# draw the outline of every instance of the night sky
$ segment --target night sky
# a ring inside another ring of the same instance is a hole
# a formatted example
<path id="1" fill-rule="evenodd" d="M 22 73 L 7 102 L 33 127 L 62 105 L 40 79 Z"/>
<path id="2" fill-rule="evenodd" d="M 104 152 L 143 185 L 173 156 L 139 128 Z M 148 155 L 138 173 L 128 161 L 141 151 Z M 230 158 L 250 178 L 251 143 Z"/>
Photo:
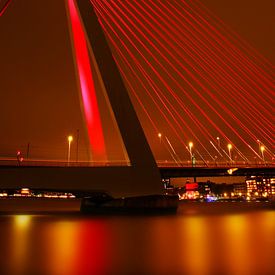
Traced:
<path id="1" fill-rule="evenodd" d="M 0 16 L 0 126 L 0 157 L 14 157 L 18 149 L 26 154 L 27 144 L 30 143 L 30 157 L 41 159 L 67 159 L 67 137 L 70 133 L 76 138 L 77 129 L 79 129 L 79 160 L 89 160 L 89 146 L 85 123 L 81 110 L 82 106 L 74 63 L 73 52 L 64 1 L 50 0 L 46 1 L 24 0 L 13 0 L 4 15 Z M 205 5 L 215 14 L 223 20 L 225 24 L 235 31 L 261 54 L 273 64 L 275 60 L 274 45 L 274 1 L 270 0 L 259 1 L 239 0 L 224 1 L 212 0 L 201 0 Z M 160 144 L 156 134 L 141 109 L 138 103 L 131 95 L 152 149 L 157 159 L 166 160 L 171 158 L 164 146 Z M 150 108 L 150 102 L 144 96 L 144 103 L 153 120 L 157 122 L 159 131 L 169 138 L 181 159 L 188 159 L 189 155 L 159 116 L 154 107 Z M 107 118 L 102 118 L 106 126 L 104 131 L 110 159 L 118 160 L 122 155 L 117 148 L 117 143 L 110 145 L 113 138 L 112 130 L 108 134 L 108 129 L 114 129 L 110 126 Z M 232 138 L 232 140 L 244 154 L 251 154 L 239 140 Z M 115 56 L 127 75 L 127 67 L 121 63 L 117 53 L 112 45 Z M 138 81 L 129 76 L 138 91 L 142 94 Z M 72 145 L 72 160 L 76 157 L 75 139 Z M 99 99 L 101 107 L 105 109 L 104 100 Z M 253 147 L 257 152 L 257 144 L 249 141 Z M 190 105 L 191 112 L 198 115 L 195 109 Z M 210 145 L 205 140 L 205 146 L 212 150 Z M 201 154 L 207 158 L 207 154 L 200 149 Z M 194 140 L 190 133 L 185 134 L 191 137 L 190 140 Z M 222 130 L 222 124 L 217 123 Z M 213 131 L 213 136 L 219 135 Z M 271 114 L 275 110 L 269 110 Z M 261 140 L 261 136 L 255 133 Z M 273 136 L 268 141 L 272 141 Z M 186 139 L 186 144 L 190 141 Z"/>

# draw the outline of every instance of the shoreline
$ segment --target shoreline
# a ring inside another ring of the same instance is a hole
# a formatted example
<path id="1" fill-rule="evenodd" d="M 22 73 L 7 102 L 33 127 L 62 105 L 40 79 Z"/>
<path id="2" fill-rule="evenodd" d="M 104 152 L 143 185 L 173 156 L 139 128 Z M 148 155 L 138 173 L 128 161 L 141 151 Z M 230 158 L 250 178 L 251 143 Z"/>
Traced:
<path id="1" fill-rule="evenodd" d="M 71 214 L 82 215 L 80 209 L 81 199 L 65 199 L 41 198 L 26 197 L 22 198 L 0 198 L 0 215 L 21 214 L 39 214 L 66 215 Z M 190 201 L 184 202 L 180 201 L 176 215 L 206 215 L 219 214 L 221 215 L 266 210 L 275 211 L 275 201 L 263 202 L 194 202 Z"/>

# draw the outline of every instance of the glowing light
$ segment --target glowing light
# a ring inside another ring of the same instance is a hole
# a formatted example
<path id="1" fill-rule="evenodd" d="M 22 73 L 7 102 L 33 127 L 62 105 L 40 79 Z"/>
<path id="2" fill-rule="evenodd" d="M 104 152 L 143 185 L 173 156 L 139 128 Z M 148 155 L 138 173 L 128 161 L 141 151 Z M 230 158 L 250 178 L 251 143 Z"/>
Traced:
<path id="1" fill-rule="evenodd" d="M 85 116 L 87 124 L 89 139 L 93 155 L 96 160 L 106 160 L 106 151 L 103 132 L 101 122 L 97 101 L 96 96 L 94 82 L 92 76 L 91 65 L 89 59 L 89 54 L 86 42 L 86 38 L 78 13 L 74 0 L 68 0 L 68 7 L 72 29 L 73 39 L 75 49 L 76 63 L 78 71 L 79 76 L 80 84 Z"/>
<path id="2" fill-rule="evenodd" d="M 31 216 L 29 215 L 16 215 L 15 218 L 15 223 L 18 228 L 25 228 L 29 226 L 31 220 Z"/>
<path id="3" fill-rule="evenodd" d="M 193 167 L 193 156 L 192 152 L 193 142 L 189 142 L 189 149 L 191 160 L 191 164 Z"/>
<path id="4" fill-rule="evenodd" d="M 162 136 L 162 134 L 160 133 L 158 133 L 158 137 L 161 138 Z"/>
<path id="5" fill-rule="evenodd" d="M 227 172 L 227 173 L 231 175 L 232 174 L 234 174 L 232 173 L 238 170 L 238 168 L 230 168 L 232 169 L 228 169 Z"/>
<path id="6" fill-rule="evenodd" d="M 21 191 L 21 195 L 29 196 L 30 195 L 30 191 L 29 188 L 22 188 Z"/>
<path id="7" fill-rule="evenodd" d="M 265 148 L 262 144 L 262 146 L 260 146 L 260 148 L 262 156 L 263 161 L 265 162 L 265 158 L 264 154 Z"/>
<path id="8" fill-rule="evenodd" d="M 228 144 L 227 146 L 229 151 L 230 150 L 232 149 L 232 144 Z"/>
<path id="9" fill-rule="evenodd" d="M 67 161 L 69 164 L 70 160 L 71 147 L 71 143 L 73 140 L 73 135 L 72 137 L 71 135 L 67 137 L 68 143 L 68 157 Z"/>
<path id="10" fill-rule="evenodd" d="M 69 143 L 73 141 L 73 136 L 69 135 L 71 136 L 68 136 L 68 141 Z"/>

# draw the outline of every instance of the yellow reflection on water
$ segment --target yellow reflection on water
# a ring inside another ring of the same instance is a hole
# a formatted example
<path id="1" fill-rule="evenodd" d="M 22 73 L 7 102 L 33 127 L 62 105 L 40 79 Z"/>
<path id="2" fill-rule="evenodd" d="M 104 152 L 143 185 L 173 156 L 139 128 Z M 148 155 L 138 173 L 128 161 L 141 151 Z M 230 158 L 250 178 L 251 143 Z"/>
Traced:
<path id="1" fill-rule="evenodd" d="M 249 275 L 268 274 L 275 274 L 274 255 L 275 240 L 274 236 L 275 228 L 275 211 L 253 211 L 240 214 L 210 215 L 188 215 L 136 217 L 72 217 L 39 216 L 19 215 L 1 218 L 6 222 L 1 223 L 3 233 L 0 237 L 1 248 L 0 252 L 4 257 L 0 258 L 0 270 L 8 270 L 0 274 L 49 274 L 53 275 L 94 274 L 197 274 L 230 274 L 234 275 L 245 274 Z"/>
<path id="2" fill-rule="evenodd" d="M 47 260 L 47 269 L 50 274 L 64 274 L 68 275 L 73 274 L 106 274 L 103 270 L 107 267 L 106 263 L 107 259 L 107 247 L 106 243 L 107 237 L 105 231 L 105 226 L 100 222 L 88 222 L 69 220 L 71 221 L 63 221 L 52 224 L 47 228 L 45 238 L 48 241 L 45 247 L 46 253 L 45 253 Z"/>
<path id="3" fill-rule="evenodd" d="M 26 264 L 28 252 L 29 235 L 29 231 L 31 224 L 32 216 L 30 215 L 15 215 L 14 217 L 13 238 L 13 245 L 14 249 L 12 250 L 11 261 L 13 264 L 13 268 L 15 272 L 21 272 Z"/>
<path id="4" fill-rule="evenodd" d="M 29 227 L 31 220 L 31 216 L 29 215 L 15 215 L 15 224 L 18 229 L 27 229 L 25 228 Z"/>
<path id="5" fill-rule="evenodd" d="M 210 246 L 208 242 L 207 234 L 206 230 L 207 226 L 206 225 L 203 217 L 199 216 L 195 216 L 193 217 L 189 217 L 185 220 L 181 222 L 181 226 L 182 234 L 184 234 L 181 239 L 182 243 L 181 244 L 183 258 L 182 259 L 183 264 L 182 269 L 186 269 L 188 274 L 193 274 L 197 275 L 201 274 L 205 274 L 205 271 L 209 269 L 208 264 L 209 264 L 208 255 L 209 248 Z"/>
<path id="6" fill-rule="evenodd" d="M 46 236 L 48 243 L 47 247 L 48 251 L 49 259 L 48 263 L 51 274 L 68 274 L 68 271 L 74 270 L 73 266 L 76 247 L 78 242 L 76 238 L 77 227 L 78 227 L 76 223 L 72 222 L 57 222 L 51 226 L 49 233 L 50 235 Z"/>
<path id="7" fill-rule="evenodd" d="M 225 256 L 230 264 L 228 264 L 227 269 L 233 274 L 245 274 L 249 269 L 250 250 L 249 249 L 250 230 L 249 225 L 247 222 L 247 216 L 243 215 L 231 215 L 224 218 L 224 222 L 223 224 L 224 228 L 223 231 L 226 237 L 222 240 L 226 243 L 225 247 L 228 248 L 223 251 Z"/>

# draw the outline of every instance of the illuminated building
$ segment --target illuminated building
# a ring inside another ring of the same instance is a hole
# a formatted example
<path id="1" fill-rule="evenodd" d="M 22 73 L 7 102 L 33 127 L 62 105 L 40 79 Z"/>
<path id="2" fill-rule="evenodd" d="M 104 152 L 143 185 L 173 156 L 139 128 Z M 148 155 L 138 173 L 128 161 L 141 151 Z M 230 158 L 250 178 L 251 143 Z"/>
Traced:
<path id="1" fill-rule="evenodd" d="M 246 179 L 247 193 L 248 196 L 257 197 L 263 197 L 273 195 L 275 195 L 275 178 L 269 178 L 257 177 L 253 176 L 251 177 Z"/>
<path id="2" fill-rule="evenodd" d="M 271 191 L 271 195 L 275 195 L 275 178 L 271 178 L 270 181 L 270 186 L 271 188 L 270 187 Z"/>

